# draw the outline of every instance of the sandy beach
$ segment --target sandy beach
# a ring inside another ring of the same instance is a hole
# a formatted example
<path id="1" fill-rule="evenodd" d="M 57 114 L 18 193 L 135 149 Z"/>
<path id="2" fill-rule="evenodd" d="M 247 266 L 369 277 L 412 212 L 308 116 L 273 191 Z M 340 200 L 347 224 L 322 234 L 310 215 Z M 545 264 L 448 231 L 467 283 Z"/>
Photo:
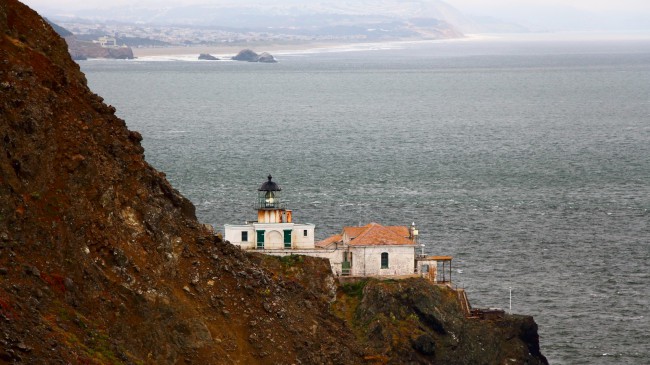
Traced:
<path id="1" fill-rule="evenodd" d="M 133 53 L 136 58 L 188 56 L 198 55 L 202 53 L 207 53 L 217 57 L 230 57 L 235 55 L 240 51 L 248 48 L 258 53 L 267 52 L 273 55 L 341 51 L 403 48 L 405 46 L 410 44 L 440 42 L 454 42 L 490 38 L 482 35 L 469 35 L 463 38 L 422 40 L 423 39 L 409 39 L 379 42 L 353 42 L 345 43 L 335 42 L 267 43 L 229 44 L 209 46 L 167 47 L 133 48 Z"/>
<path id="2" fill-rule="evenodd" d="M 302 51 L 307 52 L 320 49 L 324 50 L 329 49 L 359 47 L 361 43 L 328 43 L 323 42 L 319 43 L 304 43 L 282 44 L 229 44 L 213 46 L 164 47 L 140 48 L 133 48 L 134 57 L 158 57 L 169 56 L 198 55 L 202 53 L 208 53 L 215 56 L 228 57 L 233 56 L 243 49 L 251 49 L 258 53 L 267 52 L 272 54 L 297 53 Z"/>

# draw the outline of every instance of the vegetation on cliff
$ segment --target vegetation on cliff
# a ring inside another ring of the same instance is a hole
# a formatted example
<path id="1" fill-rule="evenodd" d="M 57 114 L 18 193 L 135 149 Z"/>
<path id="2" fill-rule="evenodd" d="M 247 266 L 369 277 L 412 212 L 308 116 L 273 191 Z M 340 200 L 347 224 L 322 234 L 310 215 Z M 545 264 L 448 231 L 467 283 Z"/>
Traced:
<path id="1" fill-rule="evenodd" d="M 380 363 L 397 364 L 547 364 L 545 357 L 540 353 L 536 324 L 531 316 L 508 315 L 491 321 L 465 317 L 456 291 L 446 286 L 439 286 L 423 279 L 389 280 L 380 281 L 375 279 L 345 285 L 333 307 L 335 313 L 344 318 L 366 350 L 366 358 Z"/>
<path id="2" fill-rule="evenodd" d="M 519 348 L 535 346 L 535 336 L 526 342 L 514 326 L 502 331 L 499 324 L 474 327 L 458 315 L 452 300 L 426 303 L 428 296 L 446 296 L 445 292 L 432 290 L 421 281 L 368 283 L 363 289 L 340 291 L 324 260 L 305 257 L 276 258 L 246 253 L 222 241 L 196 219 L 193 205 L 170 186 L 164 175 L 145 162 L 140 134 L 129 130 L 112 108 L 88 89 L 84 75 L 71 59 L 65 43 L 40 16 L 15 0 L 0 2 L 0 96 L 0 234 L 0 361 L 35 364 L 58 363 L 101 364 L 212 364 L 358 364 L 368 362 L 397 362 L 434 363 L 455 357 L 475 359 L 482 353 L 460 355 L 459 351 L 479 351 L 475 339 L 513 335 L 512 339 L 486 339 L 485 351 L 504 351 L 499 341 L 514 341 Z M 414 332 L 393 344 L 393 337 L 417 324 Z M 433 318 L 440 321 L 445 334 L 435 329 Z M 490 352 L 484 359 L 506 358 Z M 454 347 L 452 333 L 462 342 Z"/>

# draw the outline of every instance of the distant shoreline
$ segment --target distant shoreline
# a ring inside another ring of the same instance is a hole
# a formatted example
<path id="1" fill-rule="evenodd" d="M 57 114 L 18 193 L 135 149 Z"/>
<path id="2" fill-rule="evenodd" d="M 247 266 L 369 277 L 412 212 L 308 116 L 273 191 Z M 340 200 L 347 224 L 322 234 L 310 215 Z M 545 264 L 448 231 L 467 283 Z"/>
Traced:
<path id="1" fill-rule="evenodd" d="M 385 49 L 399 49 L 409 45 L 455 42 L 509 40 L 517 42 L 546 41 L 567 42 L 578 41 L 606 41 L 627 40 L 646 41 L 650 40 L 650 33 L 646 32 L 626 33 L 578 32 L 550 32 L 546 33 L 475 34 L 468 34 L 460 38 L 434 39 L 402 39 L 372 42 L 328 42 L 324 41 L 310 42 L 282 42 L 274 43 L 260 42 L 203 46 L 146 47 L 140 48 L 132 48 L 134 57 L 148 59 L 177 57 L 188 58 L 197 58 L 200 53 L 208 53 L 216 57 L 228 59 L 244 49 L 251 49 L 258 53 L 267 52 L 273 55 L 281 55 L 334 52 L 361 51 Z"/>
<path id="2" fill-rule="evenodd" d="M 290 44 L 234 44 L 211 46 L 193 46 L 183 47 L 179 46 L 169 47 L 161 47 L 133 48 L 134 57 L 155 57 L 192 55 L 196 54 L 197 56 L 202 53 L 207 53 L 218 57 L 233 56 L 243 49 L 251 49 L 259 53 L 263 52 L 267 52 L 271 53 L 276 52 L 285 53 L 283 52 L 304 51 L 314 48 L 332 47 L 339 44 L 302 43 Z"/>
<path id="3" fill-rule="evenodd" d="M 482 35 L 469 35 L 463 38 L 438 39 L 426 40 L 417 39 L 374 42 L 325 42 L 283 43 L 265 43 L 229 44 L 210 46 L 166 47 L 153 47 L 133 48 L 133 54 L 137 58 L 188 56 L 198 55 L 202 53 L 207 53 L 217 57 L 230 57 L 235 55 L 240 51 L 244 49 L 251 49 L 257 53 L 268 52 L 274 55 L 329 52 L 338 51 L 363 50 L 398 48 L 408 44 L 459 41 L 473 40 L 487 38 Z"/>

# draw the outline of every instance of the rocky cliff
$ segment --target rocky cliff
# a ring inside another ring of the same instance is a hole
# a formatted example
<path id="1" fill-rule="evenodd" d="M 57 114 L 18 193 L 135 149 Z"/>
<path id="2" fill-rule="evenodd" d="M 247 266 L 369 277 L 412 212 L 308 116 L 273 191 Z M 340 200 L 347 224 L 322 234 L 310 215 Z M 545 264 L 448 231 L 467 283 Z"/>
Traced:
<path id="1" fill-rule="evenodd" d="M 128 130 L 124 122 L 115 116 L 115 109 L 89 90 L 84 76 L 68 54 L 66 44 L 41 17 L 15 0 L 0 2 L 0 213 L 0 361 L 33 364 L 69 363 L 78 364 L 300 364 L 353 364 L 385 362 L 397 363 L 412 358 L 415 363 L 436 363 L 460 355 L 456 351 L 478 351 L 473 332 L 462 338 L 468 345 L 455 345 L 449 340 L 468 322 L 445 308 L 455 302 L 432 302 L 419 309 L 401 309 L 403 292 L 390 289 L 375 291 L 369 283 L 360 296 L 341 291 L 324 261 L 312 258 L 292 257 L 281 259 L 245 253 L 221 240 L 195 219 L 194 206 L 171 186 L 163 175 L 145 162 L 140 133 Z M 394 304 L 395 325 L 414 313 L 423 321 L 415 339 L 393 345 L 390 334 L 402 327 L 391 327 L 392 317 L 382 318 L 378 301 Z M 429 312 L 440 312 L 457 324 L 441 324 L 446 333 L 433 332 Z M 536 333 L 521 341 L 521 332 L 508 323 L 514 344 L 535 347 Z M 476 336 L 503 336 L 500 325 L 484 325 Z M 411 294 L 427 289 L 418 281 L 399 288 L 413 287 Z M 498 340 L 488 351 L 502 351 Z M 486 359 L 503 359 L 491 353 Z"/>
<path id="2" fill-rule="evenodd" d="M 100 58 L 119 59 L 133 59 L 134 57 L 132 49 L 128 46 L 110 47 L 103 47 L 99 44 L 87 41 L 79 41 L 75 35 L 69 35 L 64 38 L 68 45 L 69 52 L 74 59 Z"/>
<path id="3" fill-rule="evenodd" d="M 195 219 L 193 205 L 172 188 L 163 175 L 145 163 L 140 133 L 129 131 L 112 109 L 87 88 L 84 76 L 68 54 L 66 44 L 42 18 L 15 0 L 0 3 L 0 183 L 0 359 L 28 363 L 205 363 L 339 363 L 362 359 L 342 322 L 325 310 L 319 295 L 258 266 L 252 258 L 221 242 Z M 315 310 L 305 310 L 304 302 L 313 301 Z"/>
<path id="4" fill-rule="evenodd" d="M 502 315 L 489 320 L 467 317 L 460 304 L 458 292 L 446 286 L 437 286 L 423 279 L 405 279 L 407 280 L 364 281 L 343 286 L 333 307 L 333 311 L 346 321 L 360 343 L 364 344 L 367 358 L 386 364 L 511 364 L 547 364 L 546 358 L 540 353 L 537 326 L 532 317 L 516 315 Z"/>

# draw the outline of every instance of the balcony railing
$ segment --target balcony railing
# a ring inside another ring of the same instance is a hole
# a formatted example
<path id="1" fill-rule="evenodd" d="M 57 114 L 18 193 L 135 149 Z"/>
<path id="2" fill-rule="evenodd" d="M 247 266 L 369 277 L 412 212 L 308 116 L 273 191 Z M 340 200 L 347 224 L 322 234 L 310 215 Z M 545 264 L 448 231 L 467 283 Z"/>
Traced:
<path id="1" fill-rule="evenodd" d="M 265 199 L 266 198 L 262 198 L 258 200 L 257 210 L 258 209 L 284 209 L 284 204 L 279 201 L 278 199 L 274 199 L 274 201 L 270 202 Z"/>

